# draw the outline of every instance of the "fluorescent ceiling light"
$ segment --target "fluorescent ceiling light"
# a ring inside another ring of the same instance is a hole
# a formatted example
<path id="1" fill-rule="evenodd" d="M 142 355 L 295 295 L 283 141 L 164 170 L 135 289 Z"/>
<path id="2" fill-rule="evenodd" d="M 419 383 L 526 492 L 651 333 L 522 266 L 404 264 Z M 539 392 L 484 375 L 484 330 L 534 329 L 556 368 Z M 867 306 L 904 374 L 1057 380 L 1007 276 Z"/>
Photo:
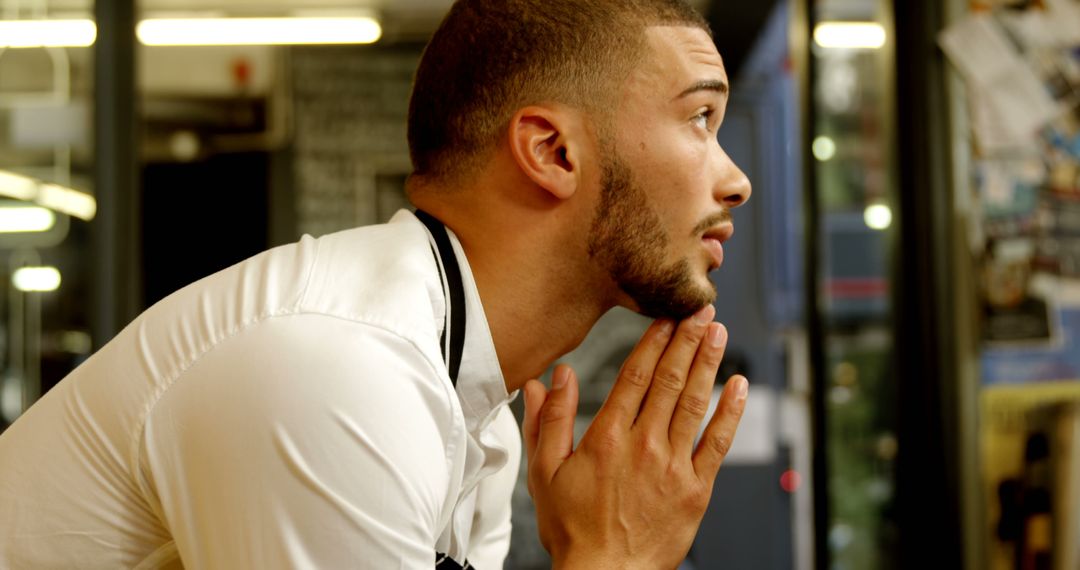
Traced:
<path id="1" fill-rule="evenodd" d="M 43 183 L 32 178 L 6 171 L 0 170 L 0 195 L 29 202 L 34 202 L 49 209 L 82 219 L 89 222 L 96 216 L 96 201 L 93 196 L 81 191 L 59 185 Z"/>
<path id="2" fill-rule="evenodd" d="M 41 207 L 18 207 L 0 207 L 0 233 L 44 232 L 50 230 L 55 224 L 56 219 L 55 215 L 51 210 Z"/>
<path id="3" fill-rule="evenodd" d="M 42 184 L 39 188 L 39 193 L 36 202 L 53 210 L 88 221 L 93 219 L 96 214 L 96 201 L 92 196 L 76 190 L 53 184 Z"/>
<path id="4" fill-rule="evenodd" d="M 12 280 L 13 285 L 20 291 L 29 292 L 43 292 L 54 291 L 58 289 L 61 283 L 61 275 L 57 268 L 46 266 L 44 267 L 23 267 L 18 269 L 13 273 Z"/>
<path id="5" fill-rule="evenodd" d="M 135 27 L 138 38 L 145 45 L 195 46 L 200 45 L 284 45 L 307 44 L 371 44 L 381 39 L 382 29 L 377 20 L 370 17 L 298 17 L 294 18 L 160 18 L 143 20 Z M 97 32 L 95 23 L 88 19 L 67 19 L 63 20 L 0 20 L 0 48 L 69 47 L 87 47 L 94 44 Z"/>
<path id="6" fill-rule="evenodd" d="M 87 47 L 93 44 L 96 38 L 96 27 L 93 21 L 86 19 L 72 19 L 68 20 L 0 20 L 0 48 L 71 47 Z"/>
<path id="7" fill-rule="evenodd" d="M 826 48 L 871 49 L 878 49 L 885 45 L 886 33 L 882 25 L 870 22 L 823 22 L 816 26 L 814 32 L 814 40 L 820 46 Z"/>
<path id="8" fill-rule="evenodd" d="M 375 19 L 368 17 L 304 18 L 225 18 L 149 19 L 141 21 L 136 28 L 137 37 L 145 45 L 159 46 L 163 45 L 184 46 L 207 45 L 283 45 L 306 44 L 367 44 L 376 42 L 382 35 L 381 27 Z"/>
<path id="9" fill-rule="evenodd" d="M 27 201 L 32 200 L 37 194 L 38 187 L 37 183 L 34 179 L 6 171 L 0 170 L 0 195 Z"/>

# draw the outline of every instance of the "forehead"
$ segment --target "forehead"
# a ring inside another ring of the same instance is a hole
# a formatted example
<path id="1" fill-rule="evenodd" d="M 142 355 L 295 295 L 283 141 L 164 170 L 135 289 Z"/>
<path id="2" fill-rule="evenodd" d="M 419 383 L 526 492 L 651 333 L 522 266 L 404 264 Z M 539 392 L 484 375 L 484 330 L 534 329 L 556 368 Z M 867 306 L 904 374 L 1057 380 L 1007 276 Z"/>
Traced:
<path id="1" fill-rule="evenodd" d="M 694 27 L 672 26 L 652 26 L 646 29 L 646 44 L 648 48 L 640 66 L 632 73 L 631 84 L 643 82 L 669 96 L 677 95 L 690 85 L 703 80 L 719 80 L 727 82 L 727 75 L 722 59 L 709 35 L 704 30 Z"/>

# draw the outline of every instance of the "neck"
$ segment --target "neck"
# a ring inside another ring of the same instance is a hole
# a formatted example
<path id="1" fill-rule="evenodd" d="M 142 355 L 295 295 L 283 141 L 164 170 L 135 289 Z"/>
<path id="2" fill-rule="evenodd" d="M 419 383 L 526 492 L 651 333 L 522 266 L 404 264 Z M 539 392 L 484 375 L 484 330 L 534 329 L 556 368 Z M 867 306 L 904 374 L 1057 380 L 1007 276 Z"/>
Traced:
<path id="1" fill-rule="evenodd" d="M 411 196 L 414 203 L 440 220 L 455 232 L 465 252 L 481 298 L 508 392 L 518 390 L 529 380 L 538 377 L 560 357 L 579 345 L 600 317 L 616 303 L 601 293 L 611 288 L 586 259 L 583 231 L 566 232 L 569 239 L 561 239 L 557 227 L 567 225 L 555 212 L 535 208 L 536 204 L 508 204 L 498 207 L 454 195 L 452 203 L 435 192 L 424 192 Z"/>

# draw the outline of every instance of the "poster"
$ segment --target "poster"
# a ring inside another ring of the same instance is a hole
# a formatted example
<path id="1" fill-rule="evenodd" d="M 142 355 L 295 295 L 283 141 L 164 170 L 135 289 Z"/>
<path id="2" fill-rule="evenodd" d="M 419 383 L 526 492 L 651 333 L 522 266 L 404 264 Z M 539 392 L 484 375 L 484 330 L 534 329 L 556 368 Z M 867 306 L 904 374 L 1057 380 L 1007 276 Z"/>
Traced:
<path id="1" fill-rule="evenodd" d="M 984 350 L 981 358 L 982 382 L 984 386 L 1018 385 L 1065 380 L 1080 380 L 1080 307 L 1054 310 L 1055 318 L 1050 318 L 1056 334 L 1054 343 L 1031 346 L 1020 344 L 991 346 Z"/>
<path id="2" fill-rule="evenodd" d="M 1067 382 L 1051 382 L 1034 385 L 1000 385 L 987 388 L 982 391 L 980 402 L 981 432 L 980 443 L 986 513 L 986 532 L 989 537 L 988 567 L 992 570 L 1015 570 L 1020 547 L 1016 536 L 1023 534 L 1032 542 L 1031 535 L 1052 532 L 1053 525 L 1038 524 L 1038 518 L 1011 512 L 1020 510 L 1013 495 L 1023 488 L 1026 479 L 1030 484 L 1033 472 L 1030 449 L 1030 435 L 1056 406 L 1069 403 L 1080 403 L 1080 381 Z"/>
<path id="3" fill-rule="evenodd" d="M 989 569 L 1056 567 L 1077 568 L 1078 552 L 1075 538 L 1080 532 L 1080 485 L 1074 484 L 1080 464 L 1080 316 L 1080 2 L 1073 0 L 972 0 L 970 15 L 941 33 L 938 43 L 966 83 L 973 163 L 973 199 L 979 211 L 973 216 L 972 247 L 979 266 L 977 275 L 982 335 L 979 434 Z M 1051 426 L 1064 425 L 1070 416 L 1072 438 L 1058 438 Z M 1069 477 L 1061 477 L 1061 465 L 1069 465 Z M 1065 482 L 1072 482 L 1068 493 L 1059 492 Z"/>

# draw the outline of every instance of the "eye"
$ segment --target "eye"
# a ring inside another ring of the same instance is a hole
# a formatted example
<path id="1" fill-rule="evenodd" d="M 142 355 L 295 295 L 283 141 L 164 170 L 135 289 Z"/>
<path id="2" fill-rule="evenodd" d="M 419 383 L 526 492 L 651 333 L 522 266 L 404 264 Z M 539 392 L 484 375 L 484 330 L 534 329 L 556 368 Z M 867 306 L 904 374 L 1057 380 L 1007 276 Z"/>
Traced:
<path id="1" fill-rule="evenodd" d="M 704 130 L 709 130 L 709 122 L 714 114 L 714 110 L 708 107 L 703 109 L 690 120 L 696 126 Z"/>

